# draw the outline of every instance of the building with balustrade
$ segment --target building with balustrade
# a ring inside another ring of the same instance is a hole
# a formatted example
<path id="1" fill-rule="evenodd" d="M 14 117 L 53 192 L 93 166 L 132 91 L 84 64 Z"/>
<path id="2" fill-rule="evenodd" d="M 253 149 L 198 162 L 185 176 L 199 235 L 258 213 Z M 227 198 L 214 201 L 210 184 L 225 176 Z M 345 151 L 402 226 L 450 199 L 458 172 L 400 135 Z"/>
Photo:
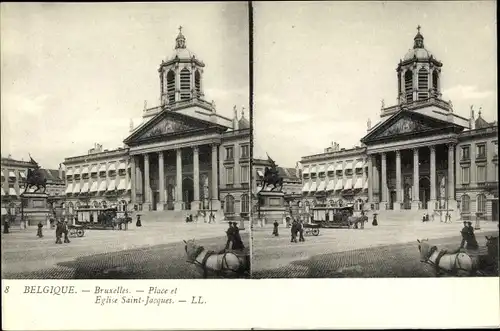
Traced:
<path id="1" fill-rule="evenodd" d="M 131 126 L 129 136 L 124 139 L 124 148 L 108 151 L 99 150 L 80 156 L 66 159 L 67 194 L 74 198 L 74 205 L 86 202 L 94 206 L 115 205 L 120 208 L 135 208 L 146 211 L 181 210 L 207 210 L 224 211 L 226 218 L 247 217 L 249 212 L 250 156 L 250 122 L 245 117 L 243 108 L 239 117 L 235 106 L 233 119 L 217 113 L 215 103 L 205 101 L 203 78 L 205 65 L 193 52 L 187 49 L 185 36 L 179 31 L 173 52 L 167 59 L 162 61 L 158 70 L 160 81 L 160 105 L 143 109 L 142 124 L 135 127 Z"/>
<path id="2" fill-rule="evenodd" d="M 477 213 L 488 219 L 498 219 L 497 122 L 488 122 L 481 117 L 475 118 L 473 109 L 468 119 L 455 113 L 451 101 L 442 101 L 441 86 L 442 63 L 424 47 L 424 40 L 419 27 L 413 46 L 399 63 L 397 67 L 398 104 L 388 107 L 382 105 L 379 122 L 374 125 L 368 120 L 367 133 L 361 140 L 362 146 L 353 149 L 326 151 L 322 154 L 302 157 L 304 202 L 313 197 L 315 202 L 324 202 L 335 196 L 333 192 L 358 192 L 352 199 L 365 202 L 362 208 L 380 210 L 423 210 L 433 212 L 437 210 L 449 210 L 460 214 L 462 218 L 469 218 Z M 344 201 L 339 196 L 337 201 Z M 337 174 L 342 176 L 340 182 Z"/>
<path id="3" fill-rule="evenodd" d="M 20 195 L 25 191 L 28 169 L 34 169 L 33 164 L 29 162 L 21 160 L 16 160 L 10 157 L 1 157 L 1 201 L 3 214 L 8 208 L 13 216 L 21 213 L 21 200 Z M 64 172 L 60 165 L 59 169 L 43 169 L 41 170 L 47 181 L 45 193 L 48 195 L 48 202 L 50 207 L 60 206 L 64 201 L 65 196 L 64 193 L 65 189 Z M 36 188 L 31 188 L 28 192 L 33 192 Z"/>

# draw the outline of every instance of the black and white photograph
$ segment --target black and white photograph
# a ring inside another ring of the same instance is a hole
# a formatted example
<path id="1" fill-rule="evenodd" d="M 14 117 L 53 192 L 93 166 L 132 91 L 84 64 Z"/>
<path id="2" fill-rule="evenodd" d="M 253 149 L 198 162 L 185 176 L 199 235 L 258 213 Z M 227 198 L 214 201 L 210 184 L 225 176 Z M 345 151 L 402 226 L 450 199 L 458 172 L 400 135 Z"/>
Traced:
<path id="1" fill-rule="evenodd" d="M 356 278 L 498 276 L 498 153 L 496 31 L 495 2 L 320 2 L 254 3 L 254 52 L 255 90 L 253 152 L 253 217 L 252 278 Z"/>
<path id="2" fill-rule="evenodd" d="M 248 4 L 244 2 L 213 2 L 197 4 L 186 3 L 92 3 L 86 4 L 2 3 L 1 171 L 2 279 L 151 279 L 248 278 L 250 274 L 250 197 L 249 38 Z"/>

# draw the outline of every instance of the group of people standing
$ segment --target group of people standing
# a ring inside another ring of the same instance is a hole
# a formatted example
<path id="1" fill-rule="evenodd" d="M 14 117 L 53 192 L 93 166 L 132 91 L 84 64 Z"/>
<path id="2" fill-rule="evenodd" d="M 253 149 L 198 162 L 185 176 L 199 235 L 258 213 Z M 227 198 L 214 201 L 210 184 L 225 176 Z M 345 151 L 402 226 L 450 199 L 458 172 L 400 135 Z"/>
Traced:
<path id="1" fill-rule="evenodd" d="M 232 250 L 243 250 L 245 247 L 242 241 L 239 231 L 239 229 L 236 222 L 229 222 L 229 226 L 226 232 L 227 236 L 227 240 L 225 249 L 227 250 L 231 247 Z"/>
<path id="2" fill-rule="evenodd" d="M 474 229 L 472 225 L 472 222 L 468 221 L 463 221 L 464 226 L 461 231 L 462 239 L 460 246 L 460 248 L 464 248 L 468 250 L 470 249 L 474 250 L 479 248 L 479 246 L 474 233 Z"/>
<path id="3" fill-rule="evenodd" d="M 304 234 L 304 225 L 303 221 L 293 220 L 291 223 L 291 242 L 296 243 L 297 243 L 297 237 L 299 237 L 298 241 L 303 242 L 305 241 Z M 273 230 L 272 235 L 277 236 L 275 237 L 279 236 L 279 229 L 278 231 L 279 224 L 276 220 L 273 224 Z M 285 219 L 288 225 L 290 221 L 291 220 L 289 216 Z"/>

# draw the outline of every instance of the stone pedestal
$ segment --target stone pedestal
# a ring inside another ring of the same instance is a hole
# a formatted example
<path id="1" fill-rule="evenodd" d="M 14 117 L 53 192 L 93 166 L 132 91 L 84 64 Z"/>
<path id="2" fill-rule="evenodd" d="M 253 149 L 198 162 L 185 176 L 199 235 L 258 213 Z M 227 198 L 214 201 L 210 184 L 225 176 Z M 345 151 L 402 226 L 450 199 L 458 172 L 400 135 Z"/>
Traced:
<path id="1" fill-rule="evenodd" d="M 400 210 L 401 208 L 401 203 L 399 202 L 394 202 L 393 205 L 393 210 Z"/>
<path id="2" fill-rule="evenodd" d="M 200 209 L 200 203 L 201 205 L 200 201 L 192 201 L 190 204 L 190 210 L 195 211 L 201 210 Z"/>
<path id="3" fill-rule="evenodd" d="M 45 193 L 30 193 L 26 192 L 21 194 L 22 212 L 22 217 L 28 220 L 28 225 L 32 226 L 36 226 L 40 221 L 47 226 L 50 226 L 49 217 L 50 211 L 47 204 L 48 195 Z"/>
<path id="4" fill-rule="evenodd" d="M 411 204 L 411 210 L 419 210 L 420 208 L 420 201 L 412 201 Z"/>
<path id="5" fill-rule="evenodd" d="M 260 214 L 260 219 L 265 219 L 265 224 L 272 224 L 276 221 L 282 225 L 284 215 L 286 210 L 283 192 L 266 191 L 258 193 L 259 205 L 259 210 L 257 214 L 261 213 Z M 256 219 L 257 223 L 258 222 L 259 215 Z"/>

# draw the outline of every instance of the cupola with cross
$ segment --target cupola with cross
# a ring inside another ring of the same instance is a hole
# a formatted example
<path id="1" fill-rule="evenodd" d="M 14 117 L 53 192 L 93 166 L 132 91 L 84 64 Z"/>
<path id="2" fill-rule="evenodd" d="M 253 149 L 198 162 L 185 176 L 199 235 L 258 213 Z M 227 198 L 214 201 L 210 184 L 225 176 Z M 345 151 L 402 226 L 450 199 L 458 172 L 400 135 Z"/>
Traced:
<path id="1" fill-rule="evenodd" d="M 202 82 L 204 63 L 197 58 L 195 54 L 186 47 L 186 39 L 182 32 L 182 25 L 177 36 L 174 50 L 172 54 L 167 60 L 163 60 L 158 70 L 160 79 L 161 101 L 162 106 L 168 105 L 171 109 L 177 103 L 194 99 L 202 99 L 204 95 Z"/>
<path id="2" fill-rule="evenodd" d="M 421 27 L 418 26 L 413 46 L 400 61 L 396 70 L 398 79 L 398 101 L 399 105 L 410 104 L 416 101 L 426 100 L 432 98 L 442 98 L 440 79 L 442 65 L 424 45 L 424 38 L 420 31 Z"/>

